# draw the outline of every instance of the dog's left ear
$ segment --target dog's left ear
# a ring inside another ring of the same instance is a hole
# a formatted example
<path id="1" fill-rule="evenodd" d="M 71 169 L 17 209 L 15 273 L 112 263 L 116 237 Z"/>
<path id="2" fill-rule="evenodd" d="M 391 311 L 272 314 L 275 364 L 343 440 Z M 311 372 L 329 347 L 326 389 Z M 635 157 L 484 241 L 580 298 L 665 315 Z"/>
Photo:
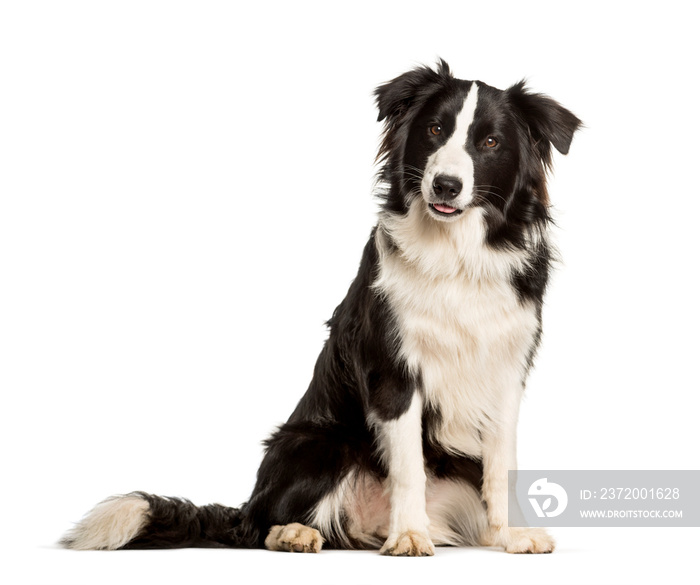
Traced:
<path id="1" fill-rule="evenodd" d="M 574 114 L 549 97 L 541 94 L 531 93 L 526 89 L 524 80 L 508 89 L 507 93 L 511 102 L 522 117 L 536 143 L 545 140 L 550 143 L 562 154 L 567 154 L 575 132 L 581 127 L 582 123 Z M 546 160 L 549 149 L 547 144 L 547 148 L 541 149 Z"/>

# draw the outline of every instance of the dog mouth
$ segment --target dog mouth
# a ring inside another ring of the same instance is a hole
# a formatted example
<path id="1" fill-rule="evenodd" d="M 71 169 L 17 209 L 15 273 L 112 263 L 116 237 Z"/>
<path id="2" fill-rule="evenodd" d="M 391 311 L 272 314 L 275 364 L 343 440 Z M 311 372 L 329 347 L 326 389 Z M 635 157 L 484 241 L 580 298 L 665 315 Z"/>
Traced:
<path id="1" fill-rule="evenodd" d="M 448 205 L 443 203 L 429 203 L 429 207 L 432 213 L 440 217 L 453 217 L 461 214 L 463 210 Z"/>

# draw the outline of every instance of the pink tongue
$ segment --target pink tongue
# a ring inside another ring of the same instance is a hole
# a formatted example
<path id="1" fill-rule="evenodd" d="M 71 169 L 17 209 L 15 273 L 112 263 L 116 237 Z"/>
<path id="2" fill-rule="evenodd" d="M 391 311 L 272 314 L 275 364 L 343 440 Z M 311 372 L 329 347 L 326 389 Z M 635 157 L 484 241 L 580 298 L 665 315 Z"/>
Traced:
<path id="1" fill-rule="evenodd" d="M 454 208 L 449 206 L 438 204 L 434 204 L 433 207 L 439 211 L 443 213 L 452 213 L 456 211 L 456 208 Z"/>

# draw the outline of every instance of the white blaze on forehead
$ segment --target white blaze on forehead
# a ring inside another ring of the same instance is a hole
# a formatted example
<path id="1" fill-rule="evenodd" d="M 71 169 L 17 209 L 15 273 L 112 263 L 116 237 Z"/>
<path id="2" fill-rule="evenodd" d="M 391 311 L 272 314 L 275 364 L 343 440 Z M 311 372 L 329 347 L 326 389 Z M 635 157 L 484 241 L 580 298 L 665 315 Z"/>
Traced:
<path id="1" fill-rule="evenodd" d="M 466 152 L 465 147 L 469 129 L 474 119 L 478 98 L 478 88 L 475 82 L 471 88 L 465 99 L 461 110 L 456 119 L 455 128 L 454 132 L 448 141 L 438 152 L 444 151 L 446 156 L 450 154 L 456 154 L 459 152 Z"/>
<path id="2" fill-rule="evenodd" d="M 430 156 L 427 162 L 422 185 L 423 196 L 427 200 L 431 197 L 434 178 L 438 175 L 446 175 L 460 179 L 463 185 L 462 193 L 455 202 L 456 206 L 462 207 L 468 204 L 472 196 L 474 167 L 472 159 L 466 149 L 467 138 L 470 126 L 473 122 L 478 100 L 478 87 L 475 81 L 471 87 L 456 118 L 454 131 L 446 143 Z"/>

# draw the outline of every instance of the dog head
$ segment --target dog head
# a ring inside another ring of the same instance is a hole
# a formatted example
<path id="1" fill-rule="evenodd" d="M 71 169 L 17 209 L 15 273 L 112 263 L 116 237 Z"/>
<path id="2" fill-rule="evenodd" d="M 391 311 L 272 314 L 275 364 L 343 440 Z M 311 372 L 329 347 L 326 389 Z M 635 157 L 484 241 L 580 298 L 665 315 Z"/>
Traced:
<path id="1" fill-rule="evenodd" d="M 384 196 L 386 210 L 403 213 L 417 200 L 422 201 L 429 216 L 439 222 L 458 222 L 465 211 L 475 207 L 484 207 L 484 214 L 494 231 L 506 225 L 520 225 L 547 219 L 546 171 L 551 164 L 552 146 L 563 154 L 567 153 L 574 134 L 582 123 L 575 115 L 547 96 L 530 92 L 522 82 L 502 91 L 478 81 L 467 81 L 454 78 L 445 62 L 440 60 L 436 69 L 421 67 L 408 72 L 381 86 L 375 92 L 380 120 L 386 123 L 378 157 L 383 163 L 381 178 L 389 185 Z"/>

